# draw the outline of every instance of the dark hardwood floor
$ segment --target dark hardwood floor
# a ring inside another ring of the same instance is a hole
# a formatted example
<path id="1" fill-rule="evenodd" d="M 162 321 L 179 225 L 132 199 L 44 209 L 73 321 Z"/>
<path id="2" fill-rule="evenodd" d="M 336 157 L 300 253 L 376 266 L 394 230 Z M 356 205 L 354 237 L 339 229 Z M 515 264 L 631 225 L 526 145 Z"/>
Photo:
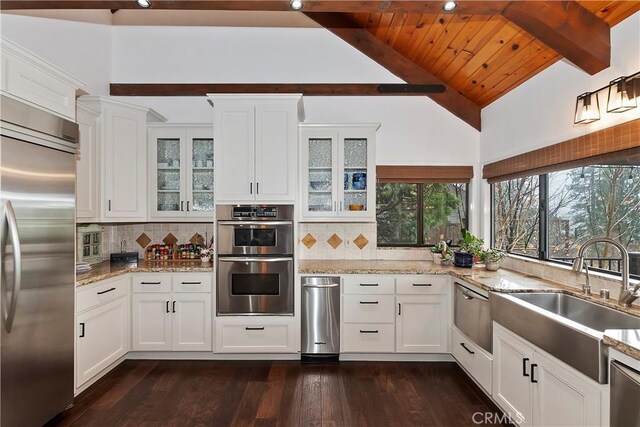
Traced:
<path id="1" fill-rule="evenodd" d="M 473 413 L 497 412 L 496 408 L 455 363 L 342 362 L 338 364 L 306 365 L 297 362 L 269 361 L 128 361 L 123 363 L 75 399 L 74 407 L 50 422 L 49 426 L 289 426 L 475 426 Z"/>

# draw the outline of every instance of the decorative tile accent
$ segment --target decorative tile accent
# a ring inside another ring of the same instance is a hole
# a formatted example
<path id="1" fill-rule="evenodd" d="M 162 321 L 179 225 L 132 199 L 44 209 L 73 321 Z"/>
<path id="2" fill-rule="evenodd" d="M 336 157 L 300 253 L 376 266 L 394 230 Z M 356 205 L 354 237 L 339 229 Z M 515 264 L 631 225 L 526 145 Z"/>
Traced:
<path id="1" fill-rule="evenodd" d="M 342 243 L 343 241 L 338 235 L 334 233 L 327 241 L 327 242 L 333 249 L 337 249 Z"/>
<path id="2" fill-rule="evenodd" d="M 310 249 L 314 246 L 317 241 L 314 237 L 314 236 L 308 233 L 307 233 L 305 237 L 302 239 L 302 243 L 309 249 Z"/>
<path id="3" fill-rule="evenodd" d="M 198 233 L 196 233 L 190 238 L 189 242 L 195 245 L 199 245 L 204 246 L 204 240 L 203 236 Z"/>
<path id="4" fill-rule="evenodd" d="M 358 248 L 362 250 L 369 242 L 367 238 L 361 234 L 359 234 L 353 241 L 353 242 Z"/>
<path id="5" fill-rule="evenodd" d="M 178 240 L 172 233 L 168 233 L 163 240 L 163 242 L 167 245 L 175 245 L 178 241 Z"/>
<path id="6" fill-rule="evenodd" d="M 136 239 L 136 241 L 143 249 L 147 247 L 152 240 L 151 239 L 147 234 L 143 233 Z"/>

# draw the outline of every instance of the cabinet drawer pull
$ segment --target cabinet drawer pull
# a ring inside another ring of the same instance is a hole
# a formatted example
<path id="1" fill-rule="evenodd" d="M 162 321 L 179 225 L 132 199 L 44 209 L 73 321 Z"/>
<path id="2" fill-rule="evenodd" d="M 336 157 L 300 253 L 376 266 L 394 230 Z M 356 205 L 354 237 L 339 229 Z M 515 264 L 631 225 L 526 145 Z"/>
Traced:
<path id="1" fill-rule="evenodd" d="M 430 287 L 433 285 L 430 283 L 413 283 L 412 285 L 415 287 Z"/>
<path id="2" fill-rule="evenodd" d="M 259 194 L 259 182 L 256 182 L 256 194 Z"/>
<path id="3" fill-rule="evenodd" d="M 140 282 L 140 284 L 145 285 L 159 285 L 162 283 L 160 282 Z"/>
<path id="4" fill-rule="evenodd" d="M 80 324 L 81 329 L 81 333 L 80 333 L 79 337 L 85 337 L 85 324 L 86 323 L 82 322 Z"/>
<path id="5" fill-rule="evenodd" d="M 531 363 L 531 383 L 538 383 L 538 382 L 535 378 L 535 368 L 539 365 Z"/>
<path id="6" fill-rule="evenodd" d="M 363 334 L 376 334 L 380 332 L 377 330 L 360 330 L 360 333 Z"/>
<path id="7" fill-rule="evenodd" d="M 108 202 L 108 211 L 111 211 L 111 199 L 109 199 Z"/>
<path id="8" fill-rule="evenodd" d="M 360 286 L 363 287 L 376 287 L 380 285 L 376 283 L 375 283 L 360 283 Z"/>
<path id="9" fill-rule="evenodd" d="M 253 183 L 250 183 L 250 194 L 253 194 Z"/>
<path id="10" fill-rule="evenodd" d="M 173 301 L 172 306 L 172 312 L 175 313 L 176 311 L 176 301 Z"/>
<path id="11" fill-rule="evenodd" d="M 186 204 L 186 209 L 188 213 L 190 210 L 190 201 L 187 201 Z"/>
<path id="12" fill-rule="evenodd" d="M 180 201 L 180 211 L 184 211 L 184 201 Z"/>
<path id="13" fill-rule="evenodd" d="M 523 363 L 522 370 L 523 368 L 522 374 L 523 376 L 528 377 L 529 375 L 527 371 L 527 363 L 529 360 L 529 358 L 523 358 Z"/>
<path id="14" fill-rule="evenodd" d="M 195 282 L 183 282 L 185 281 L 181 282 L 181 284 L 186 285 L 199 285 L 203 283 L 199 281 Z"/>
<path id="15" fill-rule="evenodd" d="M 166 313 L 170 313 L 170 309 L 169 307 L 170 301 L 166 301 Z"/>
<path id="16" fill-rule="evenodd" d="M 263 327 L 245 327 L 245 330 L 250 331 L 260 331 L 266 329 Z"/>
<path id="17" fill-rule="evenodd" d="M 359 301 L 360 304 L 364 305 L 379 304 L 379 302 L 377 301 Z"/>
<path id="18" fill-rule="evenodd" d="M 465 343 L 460 343 L 460 344 L 468 353 L 473 355 L 474 353 L 475 355 L 475 352 L 470 350 L 468 347 L 466 347 Z"/>
<path id="19" fill-rule="evenodd" d="M 401 315 L 401 303 L 398 303 L 398 315 Z"/>
<path id="20" fill-rule="evenodd" d="M 97 295 L 100 295 L 105 294 L 112 291 L 117 290 L 115 289 L 117 288 L 113 287 L 109 289 L 104 291 L 98 292 L 97 291 Z"/>

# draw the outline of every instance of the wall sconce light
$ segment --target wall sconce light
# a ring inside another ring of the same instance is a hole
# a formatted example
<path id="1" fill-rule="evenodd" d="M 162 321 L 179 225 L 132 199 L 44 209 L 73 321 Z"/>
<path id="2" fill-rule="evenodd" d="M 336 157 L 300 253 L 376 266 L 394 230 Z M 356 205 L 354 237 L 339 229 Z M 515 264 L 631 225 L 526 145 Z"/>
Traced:
<path id="1" fill-rule="evenodd" d="M 576 124 L 586 124 L 594 122 L 600 119 L 599 101 L 597 92 L 587 92 L 577 96 L 576 104 L 574 122 Z"/>
<path id="2" fill-rule="evenodd" d="M 637 102 L 635 94 L 634 79 L 626 77 L 621 77 L 610 82 L 608 89 L 607 112 L 621 113 L 637 107 Z"/>

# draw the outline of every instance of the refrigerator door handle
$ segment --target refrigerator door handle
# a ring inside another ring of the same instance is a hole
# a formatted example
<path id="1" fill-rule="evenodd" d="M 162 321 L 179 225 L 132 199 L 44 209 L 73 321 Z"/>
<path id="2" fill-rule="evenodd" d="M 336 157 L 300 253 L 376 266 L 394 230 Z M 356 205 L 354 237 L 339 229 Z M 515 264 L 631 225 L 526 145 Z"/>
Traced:
<path id="1" fill-rule="evenodd" d="M 18 228 L 14 210 L 10 201 L 7 201 L 5 209 L 6 209 L 6 221 L 8 225 L 8 231 L 11 236 L 13 250 L 14 287 L 7 313 L 5 315 L 5 305 L 2 306 L 4 319 L 5 328 L 7 333 L 11 332 L 16 310 L 18 295 L 21 287 L 22 267 L 21 247 L 18 232 Z"/>

